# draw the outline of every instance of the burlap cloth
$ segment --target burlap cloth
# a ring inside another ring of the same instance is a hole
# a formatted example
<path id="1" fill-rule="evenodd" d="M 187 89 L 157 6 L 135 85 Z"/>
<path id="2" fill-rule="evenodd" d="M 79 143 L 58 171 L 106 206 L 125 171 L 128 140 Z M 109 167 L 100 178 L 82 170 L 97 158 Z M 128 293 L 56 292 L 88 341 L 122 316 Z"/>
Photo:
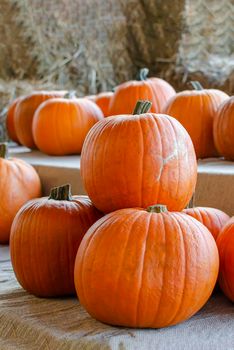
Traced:
<path id="1" fill-rule="evenodd" d="M 219 350 L 234 350 L 234 306 L 221 294 L 215 294 L 200 312 L 190 319 L 182 324 L 164 329 L 154 330 L 139 330 L 107 326 L 91 318 L 80 305 L 76 298 L 54 299 L 40 299 L 28 294 L 20 287 L 15 279 L 10 262 L 8 247 L 0 246 L 0 350 L 110 350 L 177 350 L 188 349 L 201 350 L 206 349 Z"/>

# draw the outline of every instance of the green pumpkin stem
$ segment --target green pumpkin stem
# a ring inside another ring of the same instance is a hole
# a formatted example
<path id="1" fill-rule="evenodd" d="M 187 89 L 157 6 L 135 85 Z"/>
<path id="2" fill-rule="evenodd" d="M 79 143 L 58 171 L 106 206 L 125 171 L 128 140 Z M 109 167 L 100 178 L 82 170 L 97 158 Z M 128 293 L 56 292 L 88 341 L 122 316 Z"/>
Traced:
<path id="1" fill-rule="evenodd" d="M 2 158 L 7 159 L 8 157 L 8 145 L 5 141 L 5 143 L 0 143 L 0 158 Z"/>
<path id="2" fill-rule="evenodd" d="M 71 189 L 71 185 L 70 184 L 66 184 L 58 187 L 55 187 L 51 189 L 50 195 L 48 199 L 58 200 L 62 200 L 71 201 L 72 199 Z"/>
<path id="3" fill-rule="evenodd" d="M 189 84 L 192 85 L 193 89 L 198 91 L 203 90 L 203 87 L 199 81 L 190 81 Z"/>
<path id="4" fill-rule="evenodd" d="M 76 91 L 74 90 L 70 90 L 72 91 L 69 91 L 65 94 L 63 98 L 68 99 L 72 99 L 76 98 Z"/>
<path id="5" fill-rule="evenodd" d="M 145 113 L 147 113 L 150 109 L 152 105 L 153 104 L 149 101 L 145 100 L 138 100 L 134 109 L 133 114 L 133 115 L 137 115 Z"/>
<path id="6" fill-rule="evenodd" d="M 168 212 L 167 207 L 166 205 L 156 204 L 158 205 L 153 205 L 148 207 L 146 210 L 147 212 L 154 213 L 159 213 Z"/>
<path id="7" fill-rule="evenodd" d="M 149 72 L 149 69 L 147 68 L 141 68 L 138 74 L 137 80 L 142 81 L 146 80 Z"/>

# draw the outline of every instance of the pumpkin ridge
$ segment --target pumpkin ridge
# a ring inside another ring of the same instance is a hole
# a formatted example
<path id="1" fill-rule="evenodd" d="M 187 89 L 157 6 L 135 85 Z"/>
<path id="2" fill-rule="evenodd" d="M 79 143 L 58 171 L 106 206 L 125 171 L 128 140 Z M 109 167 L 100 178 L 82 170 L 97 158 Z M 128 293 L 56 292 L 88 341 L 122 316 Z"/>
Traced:
<path id="1" fill-rule="evenodd" d="M 138 290 L 138 294 L 136 307 L 136 311 L 135 322 L 136 326 L 139 326 L 139 308 L 141 300 L 141 293 L 143 288 L 143 284 L 142 282 L 143 280 L 145 261 L 147 249 L 147 242 L 148 244 L 150 230 L 149 229 L 151 222 L 152 214 L 150 215 L 148 215 L 148 220 L 146 224 L 145 222 L 145 228 L 146 236 L 144 240 L 145 241 L 144 246 L 144 250 L 142 258 L 142 264 L 141 262 L 142 267 L 140 275 L 140 281 Z"/>
<path id="2" fill-rule="evenodd" d="M 183 285 L 181 296 L 179 303 L 177 305 L 177 309 L 174 314 L 172 318 L 168 323 L 168 325 L 172 325 L 175 320 L 178 316 L 180 310 L 183 304 L 186 286 L 187 269 L 186 258 L 186 251 L 187 249 L 184 236 L 184 232 L 178 219 L 178 214 L 176 217 L 174 213 L 174 215 L 172 215 L 172 221 L 179 229 L 178 231 L 180 235 L 181 239 L 181 243 L 183 246 L 183 251 L 184 253 L 183 258 L 184 262 Z M 177 221 L 176 219 L 177 217 Z"/>
<path id="3" fill-rule="evenodd" d="M 164 284 L 165 278 L 165 270 L 167 258 L 167 251 L 165 247 L 165 249 L 164 260 L 163 265 L 162 282 L 160 287 L 160 296 L 157 307 L 155 314 L 155 316 L 154 320 L 152 324 L 155 324 L 156 320 L 157 319 L 161 304 L 162 300 L 163 291 L 162 288 Z M 164 239 L 164 245 L 166 248 L 166 237 L 165 224 L 164 220 L 166 219 L 163 215 L 159 215 L 157 219 L 161 221 L 160 227 L 160 231 L 164 230 L 163 231 Z"/>

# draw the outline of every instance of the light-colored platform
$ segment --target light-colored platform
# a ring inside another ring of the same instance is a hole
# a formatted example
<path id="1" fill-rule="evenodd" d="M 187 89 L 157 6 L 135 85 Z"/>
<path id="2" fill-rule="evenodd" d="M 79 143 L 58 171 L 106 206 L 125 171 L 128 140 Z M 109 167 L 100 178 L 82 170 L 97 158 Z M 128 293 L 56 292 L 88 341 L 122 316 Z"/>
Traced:
<path id="1" fill-rule="evenodd" d="M 198 164 L 198 178 L 195 196 L 195 204 L 198 206 L 205 206 L 216 207 L 226 212 L 230 215 L 234 215 L 234 162 L 229 162 L 219 158 L 213 158 L 211 159 L 200 160 Z M 75 194 L 85 194 L 85 190 L 82 183 L 80 175 L 80 156 L 50 157 L 38 151 L 30 151 L 29 149 L 21 147 L 11 147 L 10 152 L 11 156 L 19 157 L 29 162 L 35 167 L 39 174 L 42 182 L 44 194 L 48 194 L 51 187 L 57 186 L 66 183 L 70 183 L 72 186 L 72 192 Z"/>

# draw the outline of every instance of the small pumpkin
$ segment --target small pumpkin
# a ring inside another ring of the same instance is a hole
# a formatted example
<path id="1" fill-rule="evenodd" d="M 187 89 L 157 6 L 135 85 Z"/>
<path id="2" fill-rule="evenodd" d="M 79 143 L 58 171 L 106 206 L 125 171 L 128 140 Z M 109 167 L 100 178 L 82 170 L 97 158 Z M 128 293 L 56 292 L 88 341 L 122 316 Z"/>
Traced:
<path id="1" fill-rule="evenodd" d="M 36 146 L 33 138 L 32 129 L 33 117 L 36 110 L 41 103 L 51 98 L 64 96 L 65 91 L 42 91 L 38 92 L 35 92 L 23 98 L 19 102 L 16 107 L 15 116 L 15 127 L 17 136 L 21 144 L 32 149 L 36 148 Z"/>
<path id="2" fill-rule="evenodd" d="M 106 118 L 98 122 L 90 131 L 85 140 L 81 155 L 81 175 L 86 191 L 96 207 L 103 212 L 107 213 L 121 208 L 138 207 L 146 207 L 155 203 L 163 203 L 167 205 L 169 210 L 179 211 L 184 209 L 189 201 L 194 191 L 197 177 L 197 165 L 193 146 L 190 137 L 180 123 L 170 116 L 150 113 L 146 113 L 150 106 L 150 102 L 140 101 L 135 108 L 134 115 L 124 115 Z"/>
<path id="3" fill-rule="evenodd" d="M 218 237 L 216 242 L 218 247 L 220 259 L 219 285 L 227 297 L 234 303 L 234 217 L 232 217 L 226 224 L 223 228 Z"/>
<path id="4" fill-rule="evenodd" d="M 94 103 L 95 102 L 97 104 L 102 111 L 104 116 L 107 117 L 109 114 L 109 107 L 111 99 L 114 93 L 112 92 L 103 92 L 96 95 Z"/>
<path id="5" fill-rule="evenodd" d="M 137 208 L 133 209 L 122 209 L 108 214 L 94 224 L 86 234 L 78 250 L 75 265 L 75 283 L 77 294 L 81 303 L 92 317 L 102 322 L 118 326 L 156 328 L 174 325 L 187 319 L 197 312 L 206 302 L 211 294 L 217 278 L 219 265 L 218 251 L 214 240 L 206 227 L 191 217 L 181 212 L 167 212 L 165 206 L 157 205 L 150 207 L 146 210 Z"/>
<path id="6" fill-rule="evenodd" d="M 206 226 L 213 236 L 215 240 L 216 240 L 221 230 L 230 218 L 227 214 L 220 210 L 215 208 L 203 207 L 196 207 L 192 208 L 188 208 L 184 210 L 185 213 L 193 217 L 199 221 Z"/>
<path id="7" fill-rule="evenodd" d="M 33 123 L 33 137 L 38 148 L 43 152 L 52 155 L 80 154 L 85 137 L 92 126 L 98 121 L 103 118 L 102 112 L 96 104 L 85 98 L 76 98 L 72 95 L 68 95 L 64 98 L 59 98 L 51 99 L 41 104 L 35 113 Z"/>
<path id="8" fill-rule="evenodd" d="M 8 158 L 8 148 L 7 144 L 3 143 L 0 146 L 0 191 L 1 195 L 0 216 L 0 243 L 8 243 L 9 239 L 11 226 L 14 218 L 20 208 L 29 200 L 41 196 L 41 186 L 39 177 L 33 167 L 21 159 L 13 158 Z"/>
<path id="9" fill-rule="evenodd" d="M 32 294 L 43 297 L 51 297 L 74 294 L 75 293 L 74 280 L 74 263 L 78 247 L 83 237 L 90 226 L 103 215 L 94 206 L 87 196 L 71 196 L 69 184 L 56 188 L 52 189 L 49 197 L 32 200 L 22 207 L 16 216 L 12 226 L 10 240 L 10 251 L 13 268 L 17 279 L 23 288 Z"/>
<path id="10" fill-rule="evenodd" d="M 20 143 L 16 133 L 15 122 L 15 112 L 17 104 L 21 101 L 22 97 L 17 97 L 19 98 L 14 99 L 12 103 L 10 105 L 8 109 L 6 121 L 6 125 L 9 138 L 13 141 L 17 143 Z"/>
<path id="11" fill-rule="evenodd" d="M 139 80 L 135 80 L 126 82 L 120 85 L 116 88 L 113 96 L 110 101 L 110 105 L 108 115 L 110 116 L 114 115 L 127 114 L 131 114 L 138 100 L 148 100 L 152 102 L 151 113 L 161 113 L 167 101 L 176 93 L 173 87 L 168 83 L 164 80 L 159 78 L 147 78 L 148 73 L 149 69 L 144 68 L 140 70 L 139 76 Z"/>
<path id="12" fill-rule="evenodd" d="M 203 158 L 217 156 L 217 151 L 214 144 L 213 135 L 213 124 L 214 116 L 220 104 L 229 97 L 227 94 L 219 90 L 211 89 L 203 89 L 199 82 L 190 82 L 195 90 L 187 90 L 178 93 L 169 100 L 164 110 L 165 113 L 177 119 L 185 128 L 188 132 L 193 142 L 197 158 Z"/>
<path id="13" fill-rule="evenodd" d="M 234 160 L 234 95 L 221 104 L 214 118 L 214 127 L 213 131 L 214 137 L 214 141 L 217 149 L 220 155 L 224 156 L 227 160 Z"/>

